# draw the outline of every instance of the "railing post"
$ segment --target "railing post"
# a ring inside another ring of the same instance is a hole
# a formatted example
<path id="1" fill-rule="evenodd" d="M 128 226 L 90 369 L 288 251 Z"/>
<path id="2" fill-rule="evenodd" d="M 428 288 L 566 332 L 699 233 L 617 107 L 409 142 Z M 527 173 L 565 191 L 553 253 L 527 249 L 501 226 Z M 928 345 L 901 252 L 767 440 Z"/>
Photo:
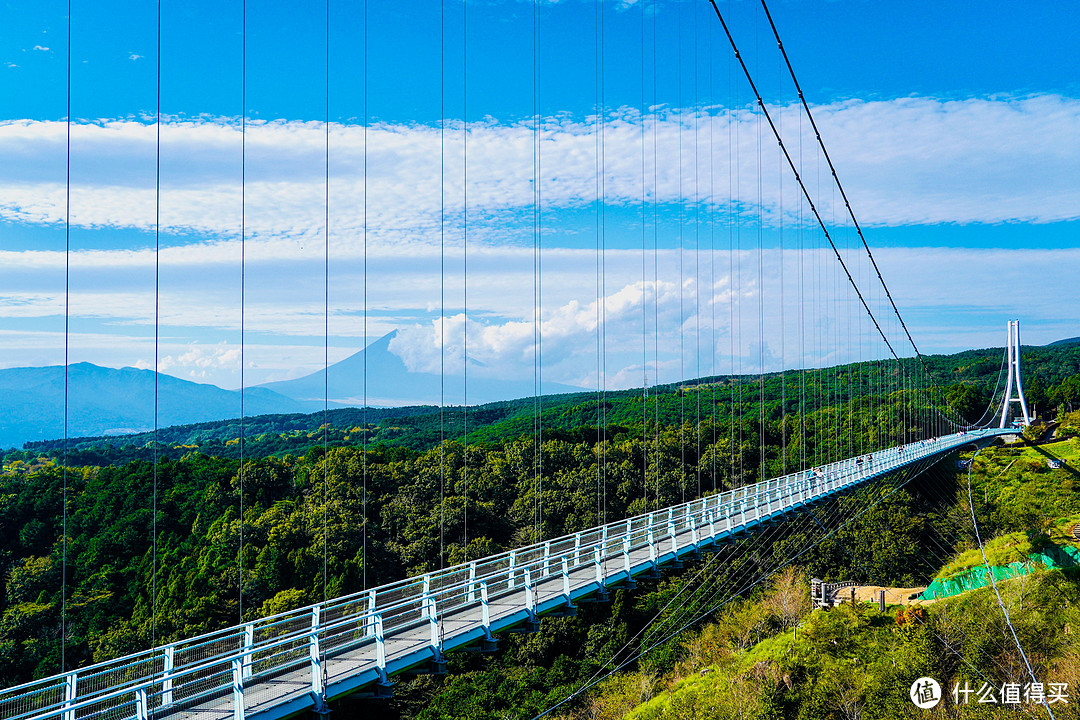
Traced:
<path id="1" fill-rule="evenodd" d="M 471 603 L 475 601 L 476 564 L 474 560 L 469 566 L 469 575 L 467 595 L 467 602 Z"/>
<path id="2" fill-rule="evenodd" d="M 549 576 L 549 565 L 551 545 L 550 541 L 545 541 L 544 546 L 543 565 L 542 567 L 541 578 Z"/>
<path id="3" fill-rule="evenodd" d="M 232 662 L 233 696 L 233 720 L 244 720 L 245 716 L 244 697 L 244 664 L 242 659 L 235 657 Z"/>
<path id="4" fill-rule="evenodd" d="M 507 589 L 512 590 L 515 586 L 516 558 L 517 550 L 512 550 L 509 556 L 508 579 Z"/>
<path id="5" fill-rule="evenodd" d="M 596 581 L 598 584 L 600 590 L 605 586 L 602 563 L 602 552 L 600 547 L 594 547 L 594 561 L 596 577 Z"/>
<path id="6" fill-rule="evenodd" d="M 149 715 L 148 710 L 148 695 L 145 687 L 140 687 L 135 690 L 136 698 L 136 716 L 137 720 L 147 720 Z"/>
<path id="7" fill-rule="evenodd" d="M 253 623 L 248 623 L 244 625 L 244 643 L 243 666 L 243 678 L 249 678 L 252 673 L 252 650 L 254 643 L 254 627 Z"/>
<path id="8" fill-rule="evenodd" d="M 570 586 L 569 565 L 567 557 L 563 555 L 561 565 L 563 585 L 563 592 L 567 605 L 571 604 Z"/>
<path id="9" fill-rule="evenodd" d="M 322 660 L 319 634 L 320 628 L 320 615 L 319 606 L 314 606 L 311 612 L 311 623 L 309 639 L 309 646 L 311 677 L 311 690 L 318 699 L 323 696 Z"/>
<path id="10" fill-rule="evenodd" d="M 430 574 L 425 574 L 422 580 L 423 584 L 422 597 L 422 618 L 427 618 L 428 607 L 426 601 L 430 594 L 431 582 L 431 578 Z"/>
<path id="11" fill-rule="evenodd" d="M 535 600 L 530 570 L 529 566 L 525 566 L 523 576 L 525 599 L 525 607 L 528 615 L 531 620 L 535 620 L 536 615 L 535 610 Z"/>
<path id="12" fill-rule="evenodd" d="M 163 671 L 162 705 L 170 705 L 173 701 L 173 681 L 172 674 L 174 667 L 175 646 L 169 645 L 164 648 Z"/>
<path id="13" fill-rule="evenodd" d="M 632 580 L 631 571 L 631 558 L 630 554 L 631 550 L 631 543 L 629 533 L 623 537 L 623 545 L 624 565 L 627 575 L 627 581 Z"/>
<path id="14" fill-rule="evenodd" d="M 376 606 L 376 589 L 369 590 L 367 601 L 367 611 L 364 623 L 364 637 L 373 636 L 375 632 L 374 613 Z"/>
<path id="15" fill-rule="evenodd" d="M 575 533 L 574 558 L 574 567 L 577 567 L 580 563 L 581 539 L 581 532 Z"/>
<path id="16" fill-rule="evenodd" d="M 692 515 L 689 519 L 690 530 L 692 543 L 694 548 L 698 549 L 700 544 L 696 521 Z"/>
<path id="17" fill-rule="evenodd" d="M 658 568 L 658 555 L 654 532 L 652 528 L 650 527 L 647 532 L 647 540 L 649 547 L 649 557 L 654 569 Z"/>
<path id="18" fill-rule="evenodd" d="M 64 700 L 65 707 L 68 707 L 75 702 L 77 694 L 77 686 L 78 678 L 76 670 L 65 675 Z M 75 710 L 65 710 L 62 720 L 75 720 Z"/>
<path id="19" fill-rule="evenodd" d="M 481 608 L 482 612 L 482 626 L 485 634 L 485 638 L 490 639 L 491 635 L 490 626 L 491 628 L 488 590 L 487 581 L 480 581 Z"/>
<path id="20" fill-rule="evenodd" d="M 668 527 L 668 534 L 670 541 L 671 551 L 675 559 L 678 559 L 677 531 L 673 520 L 669 520 Z"/>
<path id="21" fill-rule="evenodd" d="M 439 634 L 439 625 L 436 601 L 434 597 L 430 596 L 425 596 L 424 600 L 425 606 L 425 611 L 429 621 L 430 635 L 430 639 L 429 643 L 436 658 L 441 658 L 441 646 Z"/>
<path id="22" fill-rule="evenodd" d="M 384 683 L 388 682 L 387 665 L 385 646 L 385 640 L 383 620 L 382 615 L 378 613 L 374 615 L 374 633 L 376 645 L 376 666 L 380 681 Z"/>

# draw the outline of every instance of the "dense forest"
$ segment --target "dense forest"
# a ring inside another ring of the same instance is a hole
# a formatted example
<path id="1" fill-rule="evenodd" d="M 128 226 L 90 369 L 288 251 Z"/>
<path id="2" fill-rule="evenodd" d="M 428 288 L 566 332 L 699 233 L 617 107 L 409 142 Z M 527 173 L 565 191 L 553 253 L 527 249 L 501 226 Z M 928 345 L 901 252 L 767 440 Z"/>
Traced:
<path id="1" fill-rule="evenodd" d="M 60 671 L 61 589 L 66 590 L 67 667 L 76 667 L 322 599 L 322 558 L 328 562 L 326 595 L 333 596 L 596 524 L 602 512 L 609 520 L 822 462 L 927 435 L 936 421 L 925 405 L 927 393 L 906 388 L 894 366 L 866 364 L 747 378 L 708 378 L 674 387 L 631 391 L 542 398 L 543 417 L 537 433 L 532 399 L 468 409 L 469 442 L 465 443 L 463 409 L 350 410 L 303 416 L 247 418 L 244 463 L 235 421 L 162 430 L 157 439 L 88 439 L 71 443 L 64 468 L 62 446 L 44 442 L 6 454 L 0 482 L 0 575 L 5 583 L 0 605 L 0 680 L 5 686 Z M 539 706 L 596 672 L 616 645 L 634 635 L 692 575 L 693 566 L 680 576 L 617 595 L 611 607 L 584 610 L 579 618 L 547 621 L 539 636 L 506 640 L 506 651 L 490 658 L 453 658 L 459 675 L 415 681 L 403 689 L 390 713 L 450 718 L 455 696 L 491 693 L 519 709 Z M 949 555 L 960 543 L 935 525 L 957 501 L 946 483 L 924 479 L 873 500 L 874 509 L 858 517 L 838 506 L 816 526 L 794 526 L 785 540 L 757 551 L 756 570 L 773 567 L 798 544 L 802 567 L 829 580 L 864 573 L 881 582 L 918 583 L 928 574 L 925 546 Z M 968 417 L 980 415 L 998 379 L 1001 354 L 975 352 L 927 359 L 942 392 Z M 1080 401 L 1080 345 L 1024 349 L 1029 402 L 1044 397 L 1067 410 Z M 648 659 L 662 675 L 678 665 L 686 650 L 675 639 Z M 866 490 L 847 499 L 852 508 L 870 503 Z M 539 525 L 532 512 L 538 493 L 545 509 Z M 156 617 L 150 588 L 157 567 Z M 62 542 L 66 484 L 67 544 Z M 837 531 L 838 516 L 852 521 Z M 490 707 L 470 716 L 490 717 Z"/>

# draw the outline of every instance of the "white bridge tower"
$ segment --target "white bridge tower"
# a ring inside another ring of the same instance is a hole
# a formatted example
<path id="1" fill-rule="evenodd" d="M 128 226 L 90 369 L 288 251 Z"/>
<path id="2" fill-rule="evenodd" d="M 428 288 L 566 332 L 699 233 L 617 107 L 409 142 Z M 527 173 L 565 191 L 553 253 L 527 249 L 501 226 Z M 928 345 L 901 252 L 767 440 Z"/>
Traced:
<path id="1" fill-rule="evenodd" d="M 1023 423 L 1026 427 L 1031 422 L 1023 391 L 1020 373 L 1020 354 L 1019 321 L 1008 321 L 1007 342 L 1008 374 L 999 427 L 1006 429 L 1010 406 L 1014 402 L 1018 402 L 1023 416 Z M 1014 382 L 1017 396 L 1013 397 Z"/>

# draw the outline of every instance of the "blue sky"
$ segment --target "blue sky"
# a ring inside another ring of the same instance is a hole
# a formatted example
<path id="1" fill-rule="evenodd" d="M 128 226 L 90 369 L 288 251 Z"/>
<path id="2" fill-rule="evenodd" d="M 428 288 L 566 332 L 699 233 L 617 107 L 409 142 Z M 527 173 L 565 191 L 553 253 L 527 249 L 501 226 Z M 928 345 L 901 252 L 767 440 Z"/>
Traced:
<path id="1" fill-rule="evenodd" d="M 371 339 L 398 328 L 394 349 L 414 369 L 460 372 L 466 338 L 478 373 L 532 377 L 534 310 L 540 316 L 545 378 L 574 385 L 619 387 L 700 374 L 864 359 L 884 353 L 839 278 L 751 99 L 708 2 L 559 2 L 540 5 L 542 298 L 536 309 L 533 290 L 533 3 L 522 2 L 367 3 L 347 3 L 331 0 L 328 58 L 325 8 L 318 3 L 248 3 L 246 107 L 242 100 L 241 3 L 161 2 L 161 344 L 155 361 L 164 372 L 234 388 L 239 383 L 241 154 L 239 117 L 247 115 L 245 346 L 249 384 L 310 373 L 323 363 L 324 203 L 329 202 L 330 361 L 353 353 Z M 942 352 L 1001 343 L 1005 319 L 1020 316 L 1026 343 L 1080 335 L 1075 273 L 1080 264 L 1080 54 L 1074 40 L 1080 9 L 1061 4 L 833 2 L 774 2 L 770 7 L 868 240 L 922 350 Z M 74 2 L 72 36 L 71 360 L 153 368 L 157 3 L 145 1 Z M 3 7 L 0 55 L 0 368 L 63 362 L 66 2 L 18 2 Z M 874 312 L 889 315 L 833 190 L 757 2 L 730 0 L 719 5 Z M 605 276 L 597 301 L 597 137 L 603 128 Z M 328 59 L 331 158 L 329 200 L 323 181 Z M 597 370 L 598 307 L 606 318 L 609 366 Z M 597 57 L 602 60 L 603 122 L 597 116 Z M 597 7 L 603 20 L 603 51 L 597 50 Z M 365 248 L 368 262 L 367 311 L 362 292 Z"/>

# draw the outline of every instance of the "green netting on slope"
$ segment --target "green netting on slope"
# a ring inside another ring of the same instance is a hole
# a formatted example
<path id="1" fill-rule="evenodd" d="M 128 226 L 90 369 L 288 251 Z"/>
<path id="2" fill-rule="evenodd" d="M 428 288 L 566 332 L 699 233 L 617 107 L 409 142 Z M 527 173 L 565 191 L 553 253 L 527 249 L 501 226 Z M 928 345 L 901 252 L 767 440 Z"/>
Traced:
<path id="1" fill-rule="evenodd" d="M 1015 562 L 1002 566 L 991 566 L 989 571 L 984 567 L 977 567 L 960 573 L 948 579 L 935 579 L 920 595 L 920 600 L 939 599 L 954 596 L 970 590 L 991 585 L 990 573 L 996 581 L 1008 579 L 1031 573 L 1042 568 L 1060 568 L 1080 566 L 1080 549 L 1070 546 L 1051 545 L 1038 551 L 1032 552 L 1028 560 Z"/>

